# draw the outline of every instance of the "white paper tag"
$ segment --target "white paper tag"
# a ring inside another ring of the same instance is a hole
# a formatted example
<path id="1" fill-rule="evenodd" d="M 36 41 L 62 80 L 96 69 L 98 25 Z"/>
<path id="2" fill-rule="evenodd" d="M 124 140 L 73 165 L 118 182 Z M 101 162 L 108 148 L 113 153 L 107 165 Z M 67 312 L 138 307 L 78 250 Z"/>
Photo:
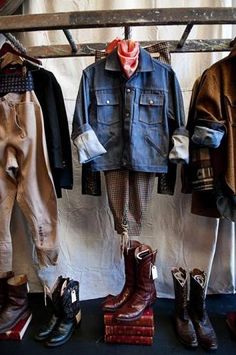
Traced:
<path id="1" fill-rule="evenodd" d="M 73 304 L 77 299 L 76 296 L 76 291 L 74 290 L 72 290 L 71 294 L 71 298 Z"/>
<path id="2" fill-rule="evenodd" d="M 155 265 L 152 265 L 151 274 L 152 272 L 152 279 L 154 280 L 158 278 L 158 276 L 157 269 Z"/>

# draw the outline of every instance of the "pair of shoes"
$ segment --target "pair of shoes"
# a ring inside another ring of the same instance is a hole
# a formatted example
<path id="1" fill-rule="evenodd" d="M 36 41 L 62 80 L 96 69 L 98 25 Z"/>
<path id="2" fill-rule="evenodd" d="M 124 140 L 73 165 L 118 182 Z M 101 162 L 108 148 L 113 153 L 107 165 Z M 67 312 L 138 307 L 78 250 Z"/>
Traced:
<path id="1" fill-rule="evenodd" d="M 130 241 L 130 247 L 125 247 L 124 250 L 125 278 L 125 283 L 121 292 L 115 296 L 109 295 L 103 303 L 103 311 L 114 312 L 113 318 L 117 321 L 132 321 L 140 318 L 147 307 L 153 304 L 156 299 L 156 291 L 153 277 L 151 271 L 154 266 L 155 268 L 155 261 L 157 250 L 153 251 L 150 246 L 146 245 L 134 240 Z"/>
<path id="2" fill-rule="evenodd" d="M 199 344 L 206 350 L 217 350 L 218 347 L 216 335 L 206 311 L 206 305 L 205 301 L 206 295 L 206 274 L 202 271 L 196 268 L 190 272 L 190 293 L 189 302 L 187 301 L 188 293 L 187 273 L 182 267 L 172 269 L 172 275 L 174 284 L 175 296 L 175 327 L 179 339 L 186 347 L 196 348 Z"/>
<path id="3" fill-rule="evenodd" d="M 59 276 L 49 295 L 47 295 L 49 299 L 53 309 L 53 313 L 48 323 L 42 326 L 34 337 L 36 341 L 44 342 L 47 347 L 56 347 L 65 343 L 70 339 L 76 327 L 81 321 L 81 312 L 79 298 L 79 282 Z"/>
<path id="4" fill-rule="evenodd" d="M 28 301 L 28 280 L 25 274 L 14 276 L 13 271 L 2 273 L 0 275 L 0 333 L 3 333 L 9 330 L 17 324 L 19 320 L 23 319 L 29 316 L 31 312 L 30 311 Z"/>

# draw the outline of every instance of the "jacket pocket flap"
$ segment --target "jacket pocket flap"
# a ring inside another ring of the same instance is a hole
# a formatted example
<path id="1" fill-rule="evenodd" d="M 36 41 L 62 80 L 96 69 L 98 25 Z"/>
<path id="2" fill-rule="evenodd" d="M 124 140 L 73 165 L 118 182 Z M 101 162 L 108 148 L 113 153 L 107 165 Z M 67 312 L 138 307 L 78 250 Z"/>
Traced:
<path id="1" fill-rule="evenodd" d="M 117 94 L 109 93 L 100 92 L 96 92 L 96 95 L 97 105 L 118 105 L 119 103 L 119 98 Z"/>
<path id="2" fill-rule="evenodd" d="M 140 97 L 140 104 L 143 105 L 155 106 L 162 105 L 163 103 L 163 96 L 158 94 L 152 94 L 148 93 L 146 94 L 141 94 Z"/>

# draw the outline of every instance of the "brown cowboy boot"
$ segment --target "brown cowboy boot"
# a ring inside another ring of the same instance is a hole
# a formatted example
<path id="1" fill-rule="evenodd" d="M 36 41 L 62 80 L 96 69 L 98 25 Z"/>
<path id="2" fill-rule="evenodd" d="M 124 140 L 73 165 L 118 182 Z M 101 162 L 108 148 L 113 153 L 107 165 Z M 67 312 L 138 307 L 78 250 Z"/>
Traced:
<path id="1" fill-rule="evenodd" d="M 12 277 L 13 277 L 14 273 L 12 271 L 1 273 L 0 274 L 0 312 L 5 305 L 7 301 L 7 280 Z"/>
<path id="2" fill-rule="evenodd" d="M 152 275 L 152 268 L 155 264 L 155 260 L 157 251 L 152 251 L 151 247 L 143 244 L 136 248 L 134 254 L 136 262 L 136 286 L 135 290 L 133 294 L 123 306 L 115 312 L 114 317 L 117 321 L 129 321 L 139 319 L 142 315 L 144 310 L 149 306 L 155 302 L 156 298 L 156 291 L 154 281 Z"/>
<path id="3" fill-rule="evenodd" d="M 109 295 L 105 300 L 103 304 L 103 310 L 106 311 L 115 311 L 123 305 L 130 298 L 134 291 L 136 283 L 136 262 L 134 254 L 135 250 L 139 245 L 140 247 L 140 242 L 131 239 L 130 243 L 130 247 L 124 249 L 124 256 L 125 278 L 125 283 L 122 290 L 119 294 L 115 296 Z"/>
<path id="4" fill-rule="evenodd" d="M 187 304 L 187 300 L 188 292 L 186 271 L 180 267 L 181 268 L 174 268 L 171 270 L 174 284 L 175 296 L 175 326 L 176 332 L 180 341 L 186 346 L 194 348 L 198 346 L 197 338 L 193 324 L 188 313 Z"/>
<path id="5" fill-rule="evenodd" d="M 7 280 L 7 302 L 0 315 L 0 334 L 9 330 L 15 325 L 16 325 L 19 320 L 27 317 L 31 314 L 28 304 L 28 293 L 27 276 L 23 274 L 21 275 L 15 276 Z"/>
<path id="6" fill-rule="evenodd" d="M 198 342 L 204 349 L 209 350 L 216 350 L 218 347 L 216 335 L 211 323 L 208 317 L 206 310 L 205 298 L 206 296 L 206 276 L 205 272 L 195 268 L 190 273 L 190 292 L 189 313 L 193 323 L 197 336 Z"/>

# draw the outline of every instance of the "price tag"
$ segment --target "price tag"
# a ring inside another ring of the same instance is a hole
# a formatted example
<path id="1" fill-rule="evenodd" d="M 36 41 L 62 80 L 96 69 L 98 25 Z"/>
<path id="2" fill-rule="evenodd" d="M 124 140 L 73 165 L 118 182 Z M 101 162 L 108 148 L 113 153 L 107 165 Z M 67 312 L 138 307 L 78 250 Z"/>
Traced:
<path id="1" fill-rule="evenodd" d="M 75 289 L 74 291 L 73 289 L 71 293 L 71 298 L 73 304 L 77 299 L 76 294 L 76 293 Z"/>
<path id="2" fill-rule="evenodd" d="M 154 280 L 158 278 L 158 276 L 157 269 L 155 265 L 152 265 L 151 274 L 152 272 L 152 279 Z"/>

